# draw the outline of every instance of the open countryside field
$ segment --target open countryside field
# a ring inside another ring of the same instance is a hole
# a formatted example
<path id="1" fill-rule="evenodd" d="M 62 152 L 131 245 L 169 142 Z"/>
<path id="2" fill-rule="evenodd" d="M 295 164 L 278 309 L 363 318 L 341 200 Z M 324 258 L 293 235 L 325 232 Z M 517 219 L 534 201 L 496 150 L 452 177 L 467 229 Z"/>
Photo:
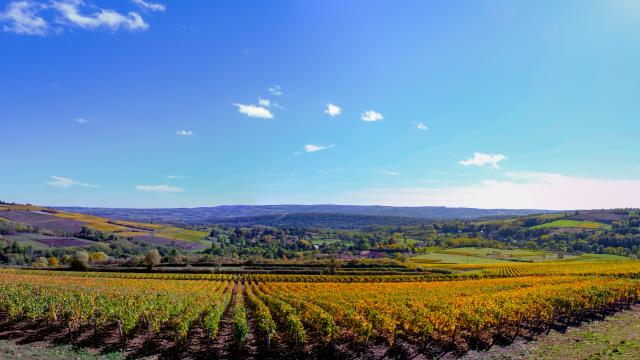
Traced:
<path id="1" fill-rule="evenodd" d="M 410 261 L 417 264 L 439 263 L 446 264 L 485 264 L 509 262 L 534 262 L 560 260 L 558 254 L 545 251 L 522 249 L 473 248 L 469 247 L 448 249 L 432 248 L 429 253 L 418 255 L 410 258 Z M 568 260 L 574 257 L 570 255 L 564 255 L 562 260 Z M 628 260 L 625 256 L 621 258 Z"/>
<path id="2" fill-rule="evenodd" d="M 590 230 L 610 228 L 607 224 L 592 221 L 568 220 L 563 219 L 561 220 L 557 220 L 542 224 L 532 227 L 532 229 L 562 228 L 592 229 Z"/>
<path id="3" fill-rule="evenodd" d="M 411 258 L 410 261 L 418 264 L 427 263 L 458 264 L 492 264 L 498 262 L 508 262 L 508 260 L 504 260 L 480 256 L 440 252 L 433 252 L 431 253 L 418 255 Z"/>

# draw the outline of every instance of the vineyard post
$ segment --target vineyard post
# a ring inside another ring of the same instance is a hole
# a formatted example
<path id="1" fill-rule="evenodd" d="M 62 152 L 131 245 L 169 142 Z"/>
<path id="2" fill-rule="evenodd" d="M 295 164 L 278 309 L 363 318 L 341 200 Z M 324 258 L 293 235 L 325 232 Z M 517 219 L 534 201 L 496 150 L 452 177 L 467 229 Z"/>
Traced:
<path id="1" fill-rule="evenodd" d="M 67 320 L 67 324 L 68 332 L 70 338 L 73 342 L 73 332 L 71 322 L 70 320 Z"/>
<path id="2" fill-rule="evenodd" d="M 271 333 L 270 335 L 269 333 L 265 335 L 266 346 L 267 348 L 267 352 L 270 352 L 271 348 L 270 350 L 270 343 Z"/>
<path id="3" fill-rule="evenodd" d="M 121 344 L 122 343 L 124 343 L 124 338 L 122 322 L 119 318 L 116 322 L 117 326 L 117 328 Z"/>

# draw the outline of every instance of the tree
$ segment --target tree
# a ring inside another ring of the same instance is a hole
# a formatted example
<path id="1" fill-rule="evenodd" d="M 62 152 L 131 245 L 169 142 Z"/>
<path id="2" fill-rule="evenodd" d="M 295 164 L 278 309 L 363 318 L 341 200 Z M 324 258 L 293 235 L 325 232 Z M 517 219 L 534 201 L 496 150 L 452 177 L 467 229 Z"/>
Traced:
<path id="1" fill-rule="evenodd" d="M 66 254 L 64 255 L 63 255 L 61 259 L 62 263 L 62 264 L 66 265 L 70 265 L 73 258 L 71 255 Z"/>
<path id="2" fill-rule="evenodd" d="M 48 261 L 49 266 L 54 267 L 55 267 L 59 266 L 59 262 L 57 258 L 58 257 L 53 256 L 49 258 Z"/>
<path id="3" fill-rule="evenodd" d="M 72 269 L 80 271 L 84 271 L 88 269 L 89 258 L 89 254 L 85 251 L 77 251 L 73 256 L 71 260 L 70 265 Z"/>
<path id="4" fill-rule="evenodd" d="M 33 267 L 48 267 L 49 264 L 48 263 L 47 258 L 43 257 L 38 257 L 32 264 Z"/>
<path id="5" fill-rule="evenodd" d="M 108 260 L 108 256 L 103 252 L 94 252 L 89 255 L 89 259 L 91 263 L 96 263 L 103 262 L 107 260 Z"/>
<path id="6" fill-rule="evenodd" d="M 155 266 L 159 264 L 160 264 L 161 258 L 159 251 L 156 249 L 152 249 L 150 250 L 149 250 L 145 257 L 145 265 L 146 263 L 148 269 L 150 270 Z"/>

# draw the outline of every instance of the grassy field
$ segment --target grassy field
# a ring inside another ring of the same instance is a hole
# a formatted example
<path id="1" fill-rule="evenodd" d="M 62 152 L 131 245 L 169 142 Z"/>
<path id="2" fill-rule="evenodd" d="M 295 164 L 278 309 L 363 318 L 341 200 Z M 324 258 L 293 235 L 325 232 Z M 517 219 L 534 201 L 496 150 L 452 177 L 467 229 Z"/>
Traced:
<path id="1" fill-rule="evenodd" d="M 312 242 L 315 245 L 321 245 L 326 244 L 328 245 L 336 243 L 341 241 L 338 239 L 313 239 Z"/>
<path id="2" fill-rule="evenodd" d="M 558 255 L 556 254 L 543 251 L 522 249 L 513 249 L 479 248 L 464 247 L 462 248 L 455 248 L 447 249 L 431 248 L 429 253 L 416 256 L 411 258 L 411 262 L 427 264 L 431 263 L 452 264 L 485 264 L 526 261 L 527 262 L 536 262 L 558 260 Z"/>
<path id="3" fill-rule="evenodd" d="M 477 256 L 463 255 L 440 252 L 431 252 L 433 253 L 423 254 L 410 258 L 411 262 L 419 264 L 423 263 L 427 264 L 431 263 L 454 264 L 481 264 L 504 263 L 509 262 L 506 260 Z"/>
<path id="4" fill-rule="evenodd" d="M 527 257 L 540 256 L 547 253 L 543 251 L 521 249 L 512 249 L 514 250 L 506 249 L 484 248 L 478 248 L 464 247 L 462 248 L 457 248 L 440 250 L 441 253 L 464 255 L 487 257 Z"/>
<path id="5" fill-rule="evenodd" d="M 154 231 L 153 234 L 156 236 L 179 240 L 190 241 L 198 241 L 205 240 L 209 233 L 202 231 L 183 229 L 171 226 L 164 226 Z"/>
<path id="6" fill-rule="evenodd" d="M 597 222 L 591 221 L 567 220 L 556 220 L 551 222 L 531 227 L 531 229 L 538 229 L 561 228 L 568 228 L 589 229 L 593 230 L 610 228 L 605 224 Z"/>
<path id="7" fill-rule="evenodd" d="M 623 256 L 603 254 L 583 254 L 581 255 L 569 257 L 559 261 L 566 262 L 622 262 L 631 261 L 631 259 L 627 257 Z"/>

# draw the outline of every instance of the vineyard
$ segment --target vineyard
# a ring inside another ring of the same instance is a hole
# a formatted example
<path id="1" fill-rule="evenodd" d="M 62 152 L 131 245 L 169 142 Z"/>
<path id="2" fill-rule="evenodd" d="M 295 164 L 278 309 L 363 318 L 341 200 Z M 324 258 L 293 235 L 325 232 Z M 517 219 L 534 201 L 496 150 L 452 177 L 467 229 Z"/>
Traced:
<path id="1" fill-rule="evenodd" d="M 146 343 L 167 343 L 176 348 L 189 348 L 203 356 L 210 355 L 223 358 L 272 356 L 337 357 L 410 357 L 420 354 L 434 356 L 448 352 L 461 354 L 470 349 L 484 349 L 496 344 L 507 344 L 518 336 L 528 338 L 555 328 L 573 325 L 585 320 L 601 319 L 638 301 L 639 282 L 635 279 L 640 270 L 637 261 L 621 264 L 593 263 L 574 263 L 569 267 L 559 264 L 540 266 L 529 264 L 509 266 L 452 266 L 450 274 L 386 276 L 274 275 L 85 273 L 17 270 L 0 270 L 0 319 L 4 328 L 26 324 L 64 334 L 71 339 L 88 338 L 98 346 L 115 346 L 130 352 Z M 163 347 L 145 346 L 156 350 Z"/>

